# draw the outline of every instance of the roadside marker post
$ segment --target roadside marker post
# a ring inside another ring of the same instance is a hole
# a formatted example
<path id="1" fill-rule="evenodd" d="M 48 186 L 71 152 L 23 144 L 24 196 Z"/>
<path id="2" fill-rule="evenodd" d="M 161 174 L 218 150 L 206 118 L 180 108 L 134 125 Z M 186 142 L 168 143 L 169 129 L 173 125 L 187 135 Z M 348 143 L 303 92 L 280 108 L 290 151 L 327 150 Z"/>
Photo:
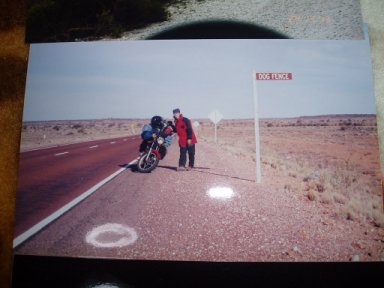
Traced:
<path id="1" fill-rule="evenodd" d="M 257 88 L 257 81 L 264 80 L 292 80 L 292 73 L 288 72 L 283 72 L 273 73 L 269 72 L 263 73 L 253 71 L 252 75 L 253 83 L 254 108 L 255 133 L 256 157 L 256 183 L 261 183 L 261 165 L 260 148 L 260 144 L 259 111 L 258 97 Z"/>
<path id="2" fill-rule="evenodd" d="M 209 116 L 210 120 L 214 123 L 214 142 L 217 143 L 217 124 L 223 119 L 223 115 L 217 110 L 215 110 L 211 112 Z"/>
<path id="3" fill-rule="evenodd" d="M 192 124 L 195 129 L 198 129 L 200 127 L 200 123 L 198 121 L 194 121 L 193 124 Z"/>

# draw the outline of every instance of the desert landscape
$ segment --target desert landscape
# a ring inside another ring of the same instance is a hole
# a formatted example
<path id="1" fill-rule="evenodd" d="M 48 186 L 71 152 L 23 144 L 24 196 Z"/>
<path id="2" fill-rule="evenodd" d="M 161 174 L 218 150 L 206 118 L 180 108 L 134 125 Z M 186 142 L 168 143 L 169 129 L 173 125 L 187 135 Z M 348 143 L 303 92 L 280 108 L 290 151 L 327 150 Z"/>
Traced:
<path id="1" fill-rule="evenodd" d="M 21 152 L 61 145 L 97 140 L 134 135 L 140 134 L 143 125 L 149 123 L 149 119 L 100 119 L 98 120 L 74 120 L 66 121 L 62 120 L 54 121 L 30 122 L 24 122 L 22 128 L 20 148 Z"/>
<path id="2" fill-rule="evenodd" d="M 217 124 L 217 144 L 214 140 L 214 124 L 207 119 L 191 119 L 198 139 L 195 171 L 178 174 L 175 169 L 178 159 L 177 138 L 170 148 L 167 156 L 152 173 L 146 175 L 127 170 L 118 177 L 101 187 L 96 194 L 80 204 L 29 241 L 17 248 L 18 254 L 88 256 L 133 259 L 152 259 L 215 261 L 378 261 L 384 260 L 384 220 L 379 153 L 375 115 L 327 115 L 319 116 L 260 120 L 261 184 L 255 183 L 255 146 L 254 121 L 250 119 L 224 119 Z M 84 142 L 87 152 L 92 162 L 103 153 L 91 154 L 88 141 L 121 137 L 106 145 L 110 151 L 126 151 L 128 146 L 119 146 L 132 141 L 131 149 L 135 150 L 140 140 L 136 136 L 148 119 L 103 119 L 97 120 L 33 122 L 24 123 L 22 134 L 21 151 L 58 146 L 50 157 L 71 162 L 72 152 L 64 144 Z M 87 245 L 82 238 L 88 230 L 108 221 L 112 223 L 123 223 L 136 229 L 140 240 L 123 249 L 99 250 Z M 232 188 L 235 194 L 234 199 L 213 201 L 203 191 L 213 186 Z M 122 161 L 131 161 L 126 152 L 119 152 L 116 159 L 109 160 L 114 171 Z M 153 189 L 153 183 L 161 183 L 165 178 L 176 180 L 161 189 Z M 100 202 L 105 210 L 95 218 L 92 214 L 99 209 Z M 77 179 L 81 176 L 70 175 L 59 178 Z M 82 243 L 78 248 L 72 249 L 71 243 Z M 123 142 L 128 135 L 137 139 Z M 178 233 L 168 233 L 177 226 Z M 70 152 L 64 155 L 58 154 L 61 150 Z"/>
<path id="3" fill-rule="evenodd" d="M 380 159 L 376 125 L 376 117 L 372 115 L 325 115 L 327 116 L 290 118 L 284 119 L 260 119 L 260 125 L 262 176 L 263 183 L 277 189 L 282 188 L 304 197 L 308 200 L 317 202 L 330 211 L 331 217 L 366 223 L 379 227 L 384 227 L 383 202 L 381 187 Z M 218 125 L 218 145 L 224 149 L 232 156 L 240 159 L 245 157 L 255 161 L 255 145 L 253 120 L 225 120 Z M 213 125 L 207 121 L 201 123 L 200 138 L 210 142 L 213 142 Z"/>
<path id="4" fill-rule="evenodd" d="M 324 116 L 290 118 L 282 119 L 260 119 L 262 177 L 262 183 L 276 189 L 283 188 L 308 200 L 317 202 L 329 210 L 332 217 L 364 223 L 378 227 L 384 227 L 383 201 L 381 186 L 381 176 L 376 123 L 376 117 L 372 115 L 328 115 Z M 147 119 L 103 119 L 97 120 L 27 122 L 23 123 L 20 152 L 24 151 L 81 142 L 140 134 L 142 126 L 150 121 Z M 218 147 L 233 161 L 255 161 L 255 148 L 254 121 L 250 119 L 222 120 L 217 126 Z M 199 141 L 214 144 L 214 124 L 207 119 L 192 119 Z"/>

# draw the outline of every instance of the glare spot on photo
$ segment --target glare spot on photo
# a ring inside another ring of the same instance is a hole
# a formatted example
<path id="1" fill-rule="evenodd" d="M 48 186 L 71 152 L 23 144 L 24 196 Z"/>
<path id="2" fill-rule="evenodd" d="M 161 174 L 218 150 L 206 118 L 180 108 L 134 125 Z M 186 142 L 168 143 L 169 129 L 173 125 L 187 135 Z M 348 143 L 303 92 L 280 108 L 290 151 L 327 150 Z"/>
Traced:
<path id="1" fill-rule="evenodd" d="M 233 197 L 234 196 L 234 192 L 232 188 L 228 187 L 225 187 L 217 186 L 209 189 L 207 193 L 208 193 L 209 197 L 216 199 L 229 199 Z"/>
<path id="2" fill-rule="evenodd" d="M 86 236 L 86 242 L 91 245 L 95 247 L 102 248 L 111 248 L 122 247 L 127 246 L 132 244 L 136 241 L 138 237 L 136 231 L 132 228 L 125 226 L 121 224 L 112 223 L 108 223 L 97 227 L 88 232 Z"/>

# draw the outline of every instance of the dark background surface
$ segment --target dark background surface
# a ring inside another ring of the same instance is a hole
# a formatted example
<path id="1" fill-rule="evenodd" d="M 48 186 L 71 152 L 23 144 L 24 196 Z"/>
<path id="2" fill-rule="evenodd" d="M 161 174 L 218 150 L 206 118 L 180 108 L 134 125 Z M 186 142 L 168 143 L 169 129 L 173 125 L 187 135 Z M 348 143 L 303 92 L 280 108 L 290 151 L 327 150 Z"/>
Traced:
<path id="1" fill-rule="evenodd" d="M 63 0 L 29 0 L 27 10 L 26 39 L 28 43 L 60 42 L 69 41 L 85 41 L 102 39 L 103 37 L 116 39 L 122 36 L 123 31 L 141 28 L 153 23 L 165 21 L 169 18 L 166 8 L 168 4 L 173 3 L 184 2 L 179 0 L 75 0 L 71 1 Z M 198 21 L 194 23 L 181 25 L 168 31 L 158 33 L 148 39 L 265 39 L 288 38 L 270 29 L 260 27 L 240 21 Z"/>
<path id="2" fill-rule="evenodd" d="M 99 259 L 67 258 L 27 256 L 15 256 L 14 287 L 95 287 L 108 284 L 112 287 L 240 287 L 354 287 L 360 286 L 364 287 L 370 283 L 380 283 L 384 268 L 383 263 L 273 263 L 246 263 L 232 262 L 228 263 L 206 262 L 152 261 L 132 261 Z"/>

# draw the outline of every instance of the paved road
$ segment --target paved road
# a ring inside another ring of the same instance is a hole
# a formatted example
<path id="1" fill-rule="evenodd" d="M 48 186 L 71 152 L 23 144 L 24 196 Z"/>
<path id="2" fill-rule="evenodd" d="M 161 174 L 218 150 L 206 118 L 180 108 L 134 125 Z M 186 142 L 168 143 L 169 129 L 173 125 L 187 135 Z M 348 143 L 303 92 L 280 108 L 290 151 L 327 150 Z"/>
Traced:
<path id="1" fill-rule="evenodd" d="M 139 136 L 131 136 L 127 137 L 87 142 L 25 152 L 20 154 L 19 173 L 19 178 L 17 190 L 17 201 L 15 231 L 15 236 L 19 235 L 43 219 L 110 175 L 135 158 L 138 153 L 138 146 L 141 140 Z"/>

